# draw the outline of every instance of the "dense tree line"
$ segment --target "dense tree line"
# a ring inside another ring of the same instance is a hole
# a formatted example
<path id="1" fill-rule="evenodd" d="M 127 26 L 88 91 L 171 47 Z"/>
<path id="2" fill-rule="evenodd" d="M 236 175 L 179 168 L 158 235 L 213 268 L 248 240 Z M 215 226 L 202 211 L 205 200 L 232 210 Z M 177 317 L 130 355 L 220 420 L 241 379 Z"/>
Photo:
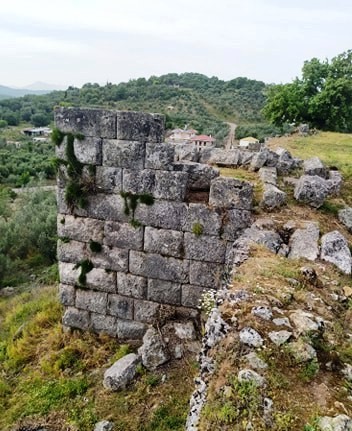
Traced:
<path id="1" fill-rule="evenodd" d="M 302 69 L 302 76 L 287 84 L 275 85 L 269 88 L 267 92 L 267 101 L 263 111 L 265 117 L 275 125 L 280 126 L 285 123 L 308 123 L 312 126 L 322 130 L 345 132 L 352 132 L 352 49 L 335 57 L 331 61 L 327 60 L 322 61 L 316 58 L 305 62 Z"/>

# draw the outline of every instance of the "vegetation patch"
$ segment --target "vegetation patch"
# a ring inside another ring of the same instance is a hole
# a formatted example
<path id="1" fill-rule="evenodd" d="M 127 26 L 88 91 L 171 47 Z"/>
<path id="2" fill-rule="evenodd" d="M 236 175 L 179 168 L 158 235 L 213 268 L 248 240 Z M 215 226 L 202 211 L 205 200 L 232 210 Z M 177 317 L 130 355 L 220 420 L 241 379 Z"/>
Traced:
<path id="1" fill-rule="evenodd" d="M 78 281 L 80 286 L 85 286 L 87 281 L 86 276 L 94 267 L 92 262 L 88 259 L 84 259 L 77 263 L 74 267 L 74 269 L 81 269 L 80 276 L 79 274 Z"/>
<path id="2" fill-rule="evenodd" d="M 135 217 L 135 212 L 137 208 L 139 203 L 144 204 L 151 207 L 154 203 L 154 198 L 151 194 L 147 193 L 135 194 L 128 192 L 120 192 L 121 197 L 124 199 L 124 213 L 126 216 L 130 216 L 130 223 L 133 227 L 137 228 L 141 226 L 141 224 Z"/>

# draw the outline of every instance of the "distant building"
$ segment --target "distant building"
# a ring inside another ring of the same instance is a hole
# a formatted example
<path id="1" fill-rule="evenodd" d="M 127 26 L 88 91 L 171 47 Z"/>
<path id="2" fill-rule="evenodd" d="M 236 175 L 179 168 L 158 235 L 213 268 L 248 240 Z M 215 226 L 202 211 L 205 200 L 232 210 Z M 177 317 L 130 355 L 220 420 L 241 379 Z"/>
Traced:
<path id="1" fill-rule="evenodd" d="M 192 136 L 191 141 L 198 150 L 200 150 L 204 148 L 212 146 L 214 144 L 215 140 L 212 136 L 204 135 L 197 135 L 193 137 Z"/>
<path id="2" fill-rule="evenodd" d="M 246 137 L 239 140 L 239 147 L 244 148 L 250 150 L 256 151 L 260 149 L 261 145 L 258 139 L 253 137 Z"/>
<path id="3" fill-rule="evenodd" d="M 170 134 L 167 139 L 168 142 L 173 143 L 189 143 L 191 139 L 192 138 L 196 135 L 197 131 L 193 129 L 182 129 L 178 128 L 173 130 L 172 130 Z"/>
<path id="4" fill-rule="evenodd" d="M 39 127 L 37 128 L 32 128 L 24 129 L 23 132 L 26 136 L 34 137 L 43 136 L 49 136 L 51 132 L 51 129 L 47 127 Z"/>

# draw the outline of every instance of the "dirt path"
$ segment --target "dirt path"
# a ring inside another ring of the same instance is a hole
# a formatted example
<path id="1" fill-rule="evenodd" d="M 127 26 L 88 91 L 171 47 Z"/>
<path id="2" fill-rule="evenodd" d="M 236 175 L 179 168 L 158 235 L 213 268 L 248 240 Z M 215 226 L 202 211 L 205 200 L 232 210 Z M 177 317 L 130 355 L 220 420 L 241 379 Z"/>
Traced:
<path id="1" fill-rule="evenodd" d="M 225 143 L 225 148 L 226 150 L 231 149 L 233 142 L 234 144 L 235 136 L 235 131 L 237 126 L 235 123 L 231 123 L 227 122 L 226 124 L 228 124 L 230 128 L 230 130 L 229 134 Z"/>

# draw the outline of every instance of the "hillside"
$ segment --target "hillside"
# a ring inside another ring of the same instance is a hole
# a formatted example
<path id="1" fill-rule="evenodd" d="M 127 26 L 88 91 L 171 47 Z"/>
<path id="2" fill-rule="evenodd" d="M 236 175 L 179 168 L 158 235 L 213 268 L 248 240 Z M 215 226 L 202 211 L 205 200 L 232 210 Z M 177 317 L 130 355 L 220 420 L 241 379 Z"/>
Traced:
<path id="1" fill-rule="evenodd" d="M 169 74 L 158 77 L 154 76 L 147 79 L 141 78 L 124 83 L 116 84 L 108 83 L 104 86 L 90 83 L 85 84 L 81 89 L 70 87 L 65 91 L 57 91 L 41 96 L 28 96 L 4 101 L 0 101 L 0 118 L 13 125 L 21 121 L 31 121 L 34 115 L 44 115 L 43 123 L 52 121 L 53 106 L 61 104 L 67 106 L 100 106 L 125 110 L 134 110 L 150 112 L 157 112 L 165 114 L 167 119 L 167 128 L 183 127 L 187 124 L 202 133 L 212 134 L 221 142 L 226 136 L 228 132 L 228 127 L 224 122 L 258 122 L 263 121 L 260 112 L 264 104 L 265 98 L 264 94 L 266 86 L 263 82 L 240 77 L 229 81 L 224 81 L 215 77 L 209 78 L 204 75 L 193 73 Z"/>
<path id="2" fill-rule="evenodd" d="M 51 91 L 53 90 L 43 89 L 36 89 L 38 88 L 33 89 L 31 88 L 17 89 L 5 86 L 0 85 L 0 99 L 3 99 L 21 97 L 27 95 L 40 95 L 45 94 Z"/>

